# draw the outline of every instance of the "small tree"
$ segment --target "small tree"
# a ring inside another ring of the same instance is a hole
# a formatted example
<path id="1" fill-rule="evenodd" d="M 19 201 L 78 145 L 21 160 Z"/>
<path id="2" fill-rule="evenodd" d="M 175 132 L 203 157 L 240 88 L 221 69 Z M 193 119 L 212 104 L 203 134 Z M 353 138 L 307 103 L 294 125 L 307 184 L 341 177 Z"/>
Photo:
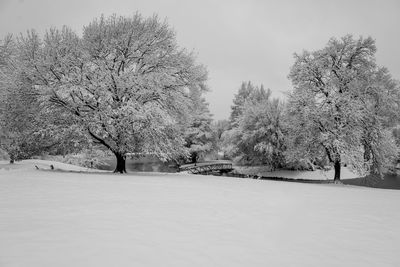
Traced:
<path id="1" fill-rule="evenodd" d="M 364 80 L 361 88 L 368 88 L 360 92 L 364 99 L 366 116 L 363 121 L 363 132 L 362 141 L 364 148 L 364 161 L 371 163 L 370 168 L 371 175 L 381 176 L 385 168 L 391 165 L 395 162 L 398 152 L 398 146 L 395 141 L 393 129 L 398 124 L 400 117 L 400 87 L 398 82 L 394 81 L 386 68 L 379 68 Z"/>
<path id="2" fill-rule="evenodd" d="M 231 108 L 231 112 L 229 122 L 229 127 L 222 135 L 222 142 L 223 146 L 224 154 L 231 158 L 239 158 L 239 161 L 242 161 L 243 151 L 243 147 L 239 148 L 238 144 L 238 140 L 240 140 L 240 131 L 238 130 L 240 117 L 242 116 L 245 103 L 255 91 L 266 93 L 264 89 L 261 89 L 255 86 L 249 81 L 247 82 L 242 82 L 237 94 L 235 94 Z M 254 151 L 251 147 L 249 151 Z M 244 147 L 245 151 L 248 148 Z M 244 154 L 250 154 L 245 152 Z"/>
<path id="3" fill-rule="evenodd" d="M 255 87 L 250 82 L 246 85 L 244 82 L 238 93 L 235 97 L 234 104 L 232 108 L 231 119 L 234 118 L 231 122 L 231 129 L 224 133 L 225 144 L 228 155 L 242 162 L 253 164 L 268 164 L 274 168 L 281 167 L 284 163 L 283 150 L 284 152 L 284 141 L 282 129 L 283 104 L 277 99 L 271 99 L 271 91 L 263 89 L 263 86 Z"/>
<path id="4" fill-rule="evenodd" d="M 125 163 L 126 153 L 152 153 L 164 160 L 180 156 L 186 153 L 182 134 L 176 124 L 179 116 L 186 116 L 190 101 L 188 95 L 188 87 L 199 87 L 206 81 L 206 72 L 204 67 L 195 63 L 194 55 L 178 47 L 174 32 L 165 22 L 161 22 L 156 16 L 146 19 L 137 14 L 129 18 L 113 16 L 96 19 L 84 28 L 82 39 L 65 26 L 62 30 L 50 29 L 42 39 L 33 31 L 17 39 L 20 63 L 22 70 L 46 99 L 49 107 L 61 107 L 75 117 L 79 124 L 78 128 L 82 129 L 96 142 L 104 146 L 115 154 L 117 161 L 115 172 L 126 172 Z"/>
<path id="5" fill-rule="evenodd" d="M 225 132 L 227 132 L 229 130 L 230 126 L 230 122 L 227 120 L 217 120 L 219 121 L 214 121 L 212 124 L 212 129 L 215 141 L 215 152 L 219 154 L 221 152 L 223 152 L 224 148 L 224 138 Z"/>
<path id="6" fill-rule="evenodd" d="M 212 120 L 212 116 L 209 111 L 208 106 L 205 100 L 201 95 L 201 91 L 196 88 L 191 88 L 190 99 L 192 100 L 192 104 L 189 110 L 190 115 L 185 132 L 185 145 L 189 151 L 189 156 L 190 162 L 195 163 L 202 157 L 204 157 L 208 153 L 215 149 L 215 141 L 212 130 L 211 126 Z"/>
<path id="7" fill-rule="evenodd" d="M 238 145 L 251 161 L 269 165 L 274 169 L 283 167 L 285 163 L 284 153 L 285 149 L 285 142 L 283 124 L 282 126 L 284 106 L 282 102 L 277 99 L 270 99 L 268 92 L 268 97 L 254 101 L 248 100 L 244 107 L 242 116 L 239 118 L 238 130 L 240 138 Z"/>
<path id="8" fill-rule="evenodd" d="M 232 127 L 236 126 L 236 122 L 238 118 L 239 118 L 243 111 L 243 106 L 246 101 L 250 95 L 255 89 L 255 87 L 249 80 L 246 84 L 246 82 L 242 82 L 241 86 L 238 91 L 233 100 L 233 104 L 231 107 L 230 122 Z"/>

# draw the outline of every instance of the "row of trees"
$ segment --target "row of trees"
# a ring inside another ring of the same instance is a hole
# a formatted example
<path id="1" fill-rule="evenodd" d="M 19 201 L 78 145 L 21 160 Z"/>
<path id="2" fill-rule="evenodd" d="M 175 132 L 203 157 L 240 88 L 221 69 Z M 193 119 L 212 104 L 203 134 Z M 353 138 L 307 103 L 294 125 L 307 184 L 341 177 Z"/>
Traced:
<path id="1" fill-rule="evenodd" d="M 371 38 L 354 39 L 351 35 L 338 39 L 332 38 L 325 48 L 312 52 L 305 51 L 300 54 L 295 54 L 295 62 L 291 69 L 289 76 L 294 88 L 284 103 L 277 99 L 271 99 L 271 91 L 244 82 L 235 97 L 228 128 L 224 135 L 225 150 L 228 155 L 248 164 L 269 164 L 272 168 L 289 167 L 304 165 L 322 165 L 333 164 L 335 171 L 334 180 L 340 180 L 340 170 L 343 163 L 348 165 L 361 174 L 371 173 L 381 175 L 387 166 L 392 165 L 397 158 L 398 148 L 394 135 L 398 134 L 400 107 L 400 84 L 392 78 L 388 70 L 376 64 L 375 56 L 376 50 L 375 41 Z"/>
<path id="2" fill-rule="evenodd" d="M 160 21 L 156 16 L 144 18 L 138 13 L 131 17 L 100 17 L 83 28 L 83 36 L 79 36 L 67 27 L 48 30 L 42 39 L 34 30 L 15 38 L 10 35 L 2 41 L 0 53 L 0 68 L 2 140 L 1 145 L 9 154 L 12 160 L 28 157 L 32 154 L 51 148 L 56 149 L 63 147 L 80 147 L 93 143 L 101 145 L 112 152 L 116 156 L 117 162 L 116 172 L 126 172 L 125 161 L 127 153 L 142 154 L 153 154 L 164 160 L 186 159 L 190 153 L 195 161 L 200 153 L 210 150 L 209 136 L 200 132 L 207 131 L 211 123 L 211 117 L 207 105 L 201 95 L 206 89 L 207 73 L 205 67 L 197 63 L 193 53 L 181 48 L 177 44 L 174 31 L 164 22 Z M 36 146 L 36 150 L 27 146 Z"/>
<path id="3" fill-rule="evenodd" d="M 100 17 L 84 27 L 82 37 L 67 27 L 48 30 L 42 38 L 33 30 L 17 37 L 7 36 L 0 44 L 0 146 L 10 155 L 11 161 L 46 152 L 57 154 L 71 153 L 95 145 L 101 146 L 114 154 L 117 160 L 116 172 L 125 172 L 125 161 L 128 154 L 152 154 L 163 160 L 189 161 L 194 162 L 211 151 L 223 150 L 228 157 L 247 164 L 268 165 L 275 168 L 332 164 L 335 169 L 335 180 L 340 180 L 340 167 L 344 162 L 360 173 L 372 172 L 380 175 L 386 166 L 396 158 L 398 148 L 394 136 L 398 136 L 400 97 L 399 83 L 393 80 L 388 70 L 377 65 L 375 60 L 376 46 L 372 38 L 355 39 L 351 36 L 330 40 L 324 49 L 296 54 L 289 76 L 294 88 L 285 102 L 271 97 L 271 91 L 250 82 L 242 84 L 234 99 L 230 120 L 213 123 L 203 94 L 206 90 L 207 73 L 205 67 L 197 63 L 193 53 L 179 47 L 173 30 L 155 16 L 147 19 L 136 13 L 133 17 Z"/>

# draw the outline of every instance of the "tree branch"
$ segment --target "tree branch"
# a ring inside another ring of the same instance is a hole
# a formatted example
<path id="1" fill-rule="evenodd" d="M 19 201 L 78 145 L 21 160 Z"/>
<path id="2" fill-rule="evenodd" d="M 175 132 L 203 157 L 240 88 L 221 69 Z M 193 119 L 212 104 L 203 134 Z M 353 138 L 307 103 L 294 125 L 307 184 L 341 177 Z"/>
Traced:
<path id="1" fill-rule="evenodd" d="M 94 134 L 90 129 L 89 125 L 87 128 L 88 130 L 89 135 L 93 138 L 99 143 L 103 145 L 113 152 L 114 152 L 114 148 L 113 150 L 110 145 L 103 139 Z"/>

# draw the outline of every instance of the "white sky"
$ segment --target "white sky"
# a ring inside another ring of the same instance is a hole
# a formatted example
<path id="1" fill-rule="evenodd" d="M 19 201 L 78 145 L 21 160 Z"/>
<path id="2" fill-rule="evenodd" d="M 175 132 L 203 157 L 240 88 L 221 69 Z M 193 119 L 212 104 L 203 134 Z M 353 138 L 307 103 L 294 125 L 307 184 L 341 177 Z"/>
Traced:
<path id="1" fill-rule="evenodd" d="M 156 13 L 162 18 L 167 18 L 169 23 L 176 31 L 179 44 L 184 47 L 195 50 L 198 55 L 198 62 L 207 66 L 209 73 L 209 86 L 211 90 L 206 97 L 210 104 L 210 109 L 216 119 L 228 118 L 233 97 L 242 81 L 250 80 L 257 84 L 262 83 L 273 91 L 273 96 L 283 98 L 284 92 L 292 89 L 287 77 L 290 68 L 293 63 L 293 53 L 322 48 L 328 41 L 330 37 L 340 37 L 348 33 L 358 36 L 371 36 L 376 40 L 378 49 L 377 60 L 380 65 L 388 67 L 394 78 L 400 79 L 400 0 L 304 0 L 300 1 L 280 0 L 275 1 L 259 0 L 199 0 L 195 1 L 189 0 L 87 0 L 0 0 L 0 38 L 9 32 L 14 33 L 22 32 L 32 28 L 42 32 L 49 27 L 67 25 L 81 33 L 82 27 L 101 14 L 131 15 L 137 11 L 146 16 Z"/>

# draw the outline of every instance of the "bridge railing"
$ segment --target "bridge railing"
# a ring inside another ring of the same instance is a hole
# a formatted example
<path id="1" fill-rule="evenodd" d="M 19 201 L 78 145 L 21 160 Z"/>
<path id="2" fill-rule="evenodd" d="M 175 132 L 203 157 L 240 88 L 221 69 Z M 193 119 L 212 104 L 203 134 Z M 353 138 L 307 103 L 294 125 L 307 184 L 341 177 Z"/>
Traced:
<path id="1" fill-rule="evenodd" d="M 180 166 L 179 171 L 187 171 L 190 173 L 195 174 L 217 172 L 228 172 L 234 169 L 231 162 L 219 162 L 215 161 L 217 162 L 208 162 L 193 164 L 189 164 Z"/>

